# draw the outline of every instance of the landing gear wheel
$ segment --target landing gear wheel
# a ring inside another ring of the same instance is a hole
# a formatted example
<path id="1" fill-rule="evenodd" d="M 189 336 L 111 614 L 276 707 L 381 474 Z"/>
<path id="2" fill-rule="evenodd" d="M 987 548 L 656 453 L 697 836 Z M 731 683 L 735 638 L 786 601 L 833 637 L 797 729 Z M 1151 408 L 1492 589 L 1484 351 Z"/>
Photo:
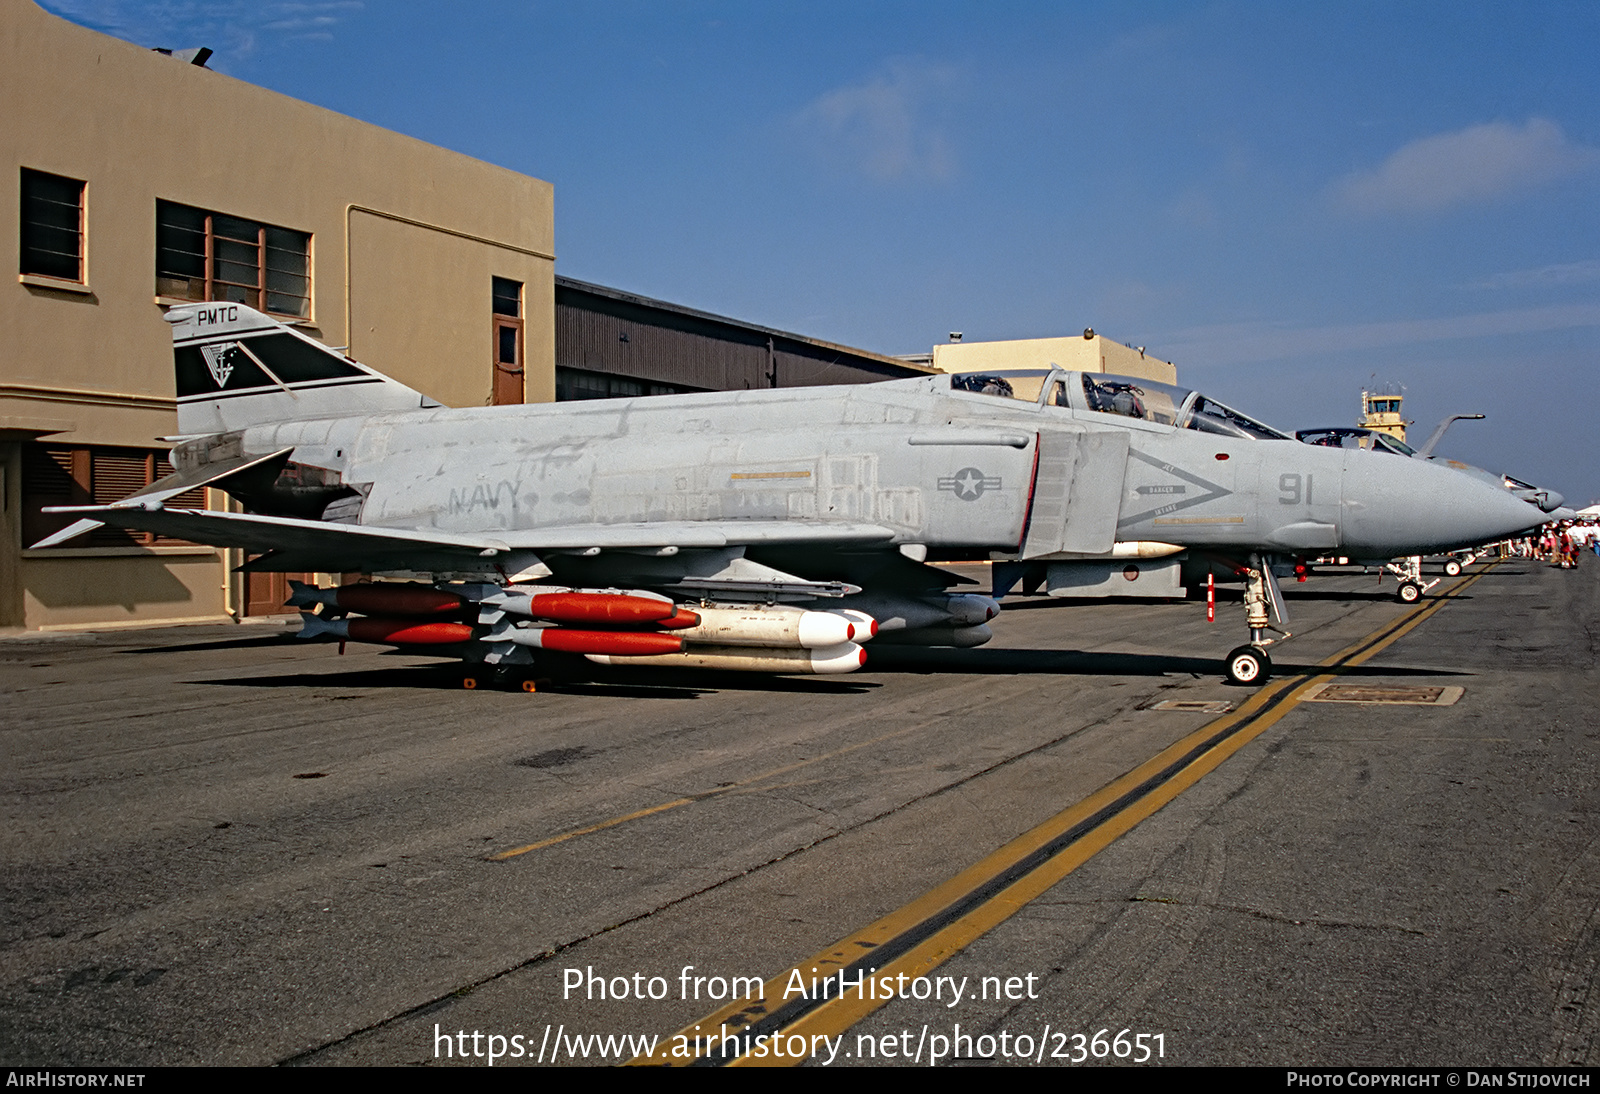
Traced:
<path id="1" fill-rule="evenodd" d="M 1405 581 L 1400 584 L 1397 591 L 1397 599 L 1404 604 L 1415 604 L 1421 599 L 1423 591 L 1420 585 L 1410 581 Z"/>
<path id="2" fill-rule="evenodd" d="M 1265 651 L 1256 646 L 1241 646 L 1227 655 L 1226 672 L 1229 681 L 1233 684 L 1247 686 L 1265 682 L 1271 672 L 1271 662 Z"/>
<path id="3" fill-rule="evenodd" d="M 1449 559 L 1444 564 L 1444 570 L 1445 574 L 1451 577 L 1459 576 L 1462 572 L 1463 568 L 1461 562 L 1455 559 Z"/>

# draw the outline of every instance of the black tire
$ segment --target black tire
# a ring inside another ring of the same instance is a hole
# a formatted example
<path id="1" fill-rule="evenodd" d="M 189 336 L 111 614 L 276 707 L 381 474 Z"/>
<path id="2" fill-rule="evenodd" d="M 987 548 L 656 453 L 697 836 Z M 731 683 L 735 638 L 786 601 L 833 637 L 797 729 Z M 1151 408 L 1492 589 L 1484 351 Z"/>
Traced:
<path id="1" fill-rule="evenodd" d="M 1459 576 L 1462 572 L 1463 568 L 1461 562 L 1455 559 L 1449 559 L 1444 564 L 1444 570 L 1445 574 L 1451 577 Z"/>
<path id="2" fill-rule="evenodd" d="M 1420 585 L 1410 581 L 1406 581 L 1401 583 L 1397 591 L 1397 599 L 1404 604 L 1416 604 L 1422 597 L 1423 591 Z"/>
<path id="3" fill-rule="evenodd" d="M 1241 686 L 1252 686 L 1264 683 L 1271 673 L 1271 662 L 1265 651 L 1258 647 L 1246 645 L 1233 650 L 1228 656 L 1226 662 L 1226 674 L 1230 683 Z"/>

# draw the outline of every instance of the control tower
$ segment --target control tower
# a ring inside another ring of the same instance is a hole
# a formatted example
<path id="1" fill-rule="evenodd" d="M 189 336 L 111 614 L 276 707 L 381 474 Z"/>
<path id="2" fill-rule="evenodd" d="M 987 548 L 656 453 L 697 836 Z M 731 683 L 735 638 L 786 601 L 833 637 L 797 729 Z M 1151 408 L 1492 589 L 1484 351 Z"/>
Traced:
<path id="1" fill-rule="evenodd" d="M 1405 441 L 1406 427 L 1411 423 L 1405 420 L 1402 413 L 1403 394 L 1392 385 L 1386 385 L 1383 391 L 1362 391 L 1362 413 L 1357 424 L 1364 428 L 1387 434 L 1401 441 Z"/>

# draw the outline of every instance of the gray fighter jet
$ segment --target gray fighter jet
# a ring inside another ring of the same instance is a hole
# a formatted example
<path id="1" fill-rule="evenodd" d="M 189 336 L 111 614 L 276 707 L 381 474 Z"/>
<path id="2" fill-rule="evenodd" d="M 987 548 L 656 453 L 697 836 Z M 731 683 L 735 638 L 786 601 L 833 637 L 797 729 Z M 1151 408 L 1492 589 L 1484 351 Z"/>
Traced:
<path id="1" fill-rule="evenodd" d="M 798 672 L 850 671 L 865 662 L 865 639 L 963 647 L 985 643 L 997 604 L 928 562 L 982 558 L 1067 564 L 1145 542 L 1194 549 L 1246 575 L 1249 642 L 1228 656 L 1228 676 L 1244 684 L 1267 676 L 1268 604 L 1284 615 L 1271 565 L 1276 556 L 1335 550 L 1385 558 L 1484 543 L 1541 523 L 1543 514 L 1507 493 L 1442 467 L 1365 452 L 1311 447 L 1200 394 L 1146 381 L 1064 371 L 921 378 L 840 388 L 745 391 L 546 405 L 451 409 L 241 304 L 172 307 L 179 423 L 171 476 L 114 505 L 52 510 L 83 518 L 39 545 L 61 543 L 98 522 L 257 553 L 250 570 L 349 572 L 411 578 L 326 591 L 299 587 L 293 602 L 308 609 L 306 633 L 436 650 L 497 671 L 532 664 L 540 650 L 562 650 L 609 663 Z M 202 484 L 227 490 L 248 513 L 168 509 L 166 501 Z"/>

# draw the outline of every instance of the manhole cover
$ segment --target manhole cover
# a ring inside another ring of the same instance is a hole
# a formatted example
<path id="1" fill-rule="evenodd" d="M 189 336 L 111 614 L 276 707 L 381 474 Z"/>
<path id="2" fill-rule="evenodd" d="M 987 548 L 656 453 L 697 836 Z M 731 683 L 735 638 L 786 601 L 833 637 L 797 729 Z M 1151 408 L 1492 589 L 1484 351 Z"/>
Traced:
<path id="1" fill-rule="evenodd" d="M 1234 702 L 1227 700 L 1189 700 L 1167 699 L 1153 704 L 1149 709 L 1169 711 L 1208 713 L 1225 713 L 1234 709 Z"/>
<path id="2" fill-rule="evenodd" d="M 1378 704 L 1433 705 L 1446 706 L 1455 704 L 1464 693 L 1464 688 L 1457 686 L 1411 686 L 1326 683 L 1312 688 L 1302 697 L 1302 701 Z"/>

